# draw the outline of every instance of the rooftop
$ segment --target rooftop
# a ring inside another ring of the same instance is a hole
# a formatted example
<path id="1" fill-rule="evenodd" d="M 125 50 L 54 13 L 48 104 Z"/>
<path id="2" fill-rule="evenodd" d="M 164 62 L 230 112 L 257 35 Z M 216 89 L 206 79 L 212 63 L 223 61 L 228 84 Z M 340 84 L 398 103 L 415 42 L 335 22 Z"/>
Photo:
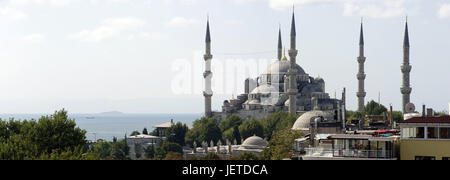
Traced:
<path id="1" fill-rule="evenodd" d="M 140 134 L 142 135 L 138 135 L 126 137 L 129 139 L 157 139 L 160 137 L 155 136 Z"/>
<path id="2" fill-rule="evenodd" d="M 175 124 L 173 122 L 170 122 L 166 123 L 154 126 L 156 128 L 169 128 L 173 126 Z"/>
<path id="3" fill-rule="evenodd" d="M 406 123 L 446 123 L 450 124 L 450 116 L 443 116 L 439 117 L 416 117 L 406 120 L 400 123 L 408 124 Z"/>

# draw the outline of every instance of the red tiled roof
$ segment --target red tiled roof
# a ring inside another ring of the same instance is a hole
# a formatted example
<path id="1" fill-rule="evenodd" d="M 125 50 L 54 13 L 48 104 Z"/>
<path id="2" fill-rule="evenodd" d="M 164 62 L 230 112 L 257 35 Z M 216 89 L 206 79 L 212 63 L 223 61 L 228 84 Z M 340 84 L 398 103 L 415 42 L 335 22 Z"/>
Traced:
<path id="1" fill-rule="evenodd" d="M 403 123 L 450 123 L 450 116 L 443 116 L 439 117 L 416 117 L 400 122 Z"/>

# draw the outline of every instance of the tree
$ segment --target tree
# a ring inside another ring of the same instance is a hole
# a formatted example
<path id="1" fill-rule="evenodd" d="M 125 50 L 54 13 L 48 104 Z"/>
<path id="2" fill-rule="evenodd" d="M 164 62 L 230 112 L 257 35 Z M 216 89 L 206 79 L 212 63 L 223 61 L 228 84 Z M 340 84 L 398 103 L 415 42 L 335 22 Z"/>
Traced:
<path id="1" fill-rule="evenodd" d="M 295 131 L 293 131 L 289 129 L 284 129 L 286 130 L 281 130 L 274 133 L 272 138 L 269 142 L 268 146 L 260 155 L 261 159 L 268 160 L 281 160 L 285 158 L 290 158 L 292 155 L 292 143 L 293 143 L 295 139 L 302 137 L 302 136 L 301 132 Z"/>
<path id="2" fill-rule="evenodd" d="M 140 135 L 141 134 L 137 131 L 134 131 L 129 135 L 132 136 Z"/>
<path id="3" fill-rule="evenodd" d="M 224 132 L 222 136 L 225 141 L 227 140 L 231 142 L 234 142 L 232 141 L 236 140 L 238 144 L 241 144 L 241 135 L 240 135 L 238 127 L 233 127 L 235 128 L 231 128 Z"/>
<path id="4" fill-rule="evenodd" d="M 67 149 L 72 150 L 79 146 L 83 146 L 86 142 L 86 131 L 76 127 L 76 124 L 74 120 L 68 118 L 67 111 L 63 110 L 56 112 L 50 116 L 44 116 L 40 118 L 38 122 L 34 128 L 30 128 L 31 132 L 31 137 L 33 142 L 37 143 L 39 153 L 45 153 L 49 154 L 56 150 L 56 151 L 61 152 Z"/>
<path id="5" fill-rule="evenodd" d="M 253 153 L 249 152 L 245 152 L 243 153 L 234 159 L 236 160 L 251 161 L 259 160 L 259 157 Z"/>
<path id="6" fill-rule="evenodd" d="M 200 160 L 222 160 L 217 154 L 213 153 L 209 153 L 204 156 L 205 157 L 200 158 Z"/>
<path id="7" fill-rule="evenodd" d="M 155 136 L 159 136 L 159 132 L 157 128 L 156 128 L 148 135 Z"/>
<path id="8" fill-rule="evenodd" d="M 110 157 L 111 154 L 112 144 L 106 141 L 102 140 L 98 140 L 96 145 L 94 145 L 90 152 L 96 153 L 98 154 L 100 159 L 105 159 L 109 157 Z"/>
<path id="9" fill-rule="evenodd" d="M 155 149 L 153 144 L 149 146 L 145 149 L 144 154 L 145 152 L 145 157 L 149 159 L 151 159 L 155 158 Z"/>
<path id="10" fill-rule="evenodd" d="M 366 105 L 365 110 L 365 114 L 368 115 L 381 115 L 385 112 L 387 112 L 387 108 L 384 106 L 380 104 L 379 104 L 372 100 L 373 101 L 371 101 Z"/>
<path id="11" fill-rule="evenodd" d="M 68 118 L 67 111 L 63 110 L 55 112 L 53 115 L 47 116 L 42 116 L 38 121 L 34 120 L 28 121 L 27 120 L 19 121 L 12 119 L 8 122 L 4 121 L 0 121 L 0 159 L 9 160 L 42 159 L 47 158 L 45 157 L 64 155 L 65 159 L 76 159 L 80 159 L 86 143 L 86 132 L 77 127 L 75 121 Z M 73 157 L 69 158 L 68 155 L 73 155 Z"/>
<path id="12" fill-rule="evenodd" d="M 156 158 L 159 159 L 164 159 L 169 152 L 176 152 L 181 154 L 183 153 L 183 149 L 179 144 L 165 141 L 165 142 L 161 143 L 163 144 L 158 148 L 157 147 L 156 154 Z"/>
<path id="13" fill-rule="evenodd" d="M 262 119 L 261 122 L 263 126 L 264 130 L 264 137 L 266 137 L 269 141 L 272 137 L 272 134 L 277 131 L 289 128 L 290 129 L 298 118 L 299 117 L 291 114 L 291 113 L 283 111 L 282 111 L 275 113 L 266 118 Z"/>
<path id="14" fill-rule="evenodd" d="M 129 158 L 129 148 L 127 144 L 126 143 L 126 139 L 118 140 L 116 139 L 118 138 L 114 138 L 112 142 L 104 141 L 105 140 L 100 140 L 87 151 L 96 154 L 98 154 L 100 159 L 103 160 L 111 160 L 109 159 L 118 160 L 128 160 Z"/>
<path id="15" fill-rule="evenodd" d="M 393 114 L 393 118 L 394 122 L 400 122 L 404 120 L 403 113 L 399 111 L 393 111 L 392 114 Z"/>
<path id="16" fill-rule="evenodd" d="M 264 130 L 262 125 L 261 122 L 255 119 L 250 119 L 252 120 L 245 121 L 239 128 L 239 132 L 243 140 L 254 135 L 261 137 L 264 137 Z"/>
<path id="17" fill-rule="evenodd" d="M 165 160 L 184 160 L 184 159 L 181 153 L 175 152 L 169 152 L 164 159 Z"/>
<path id="18" fill-rule="evenodd" d="M 235 127 L 239 127 L 243 122 L 243 120 L 240 116 L 236 115 L 232 115 L 230 116 L 219 124 L 219 128 L 220 128 L 222 132 L 224 132 Z"/>
<path id="19" fill-rule="evenodd" d="M 142 134 L 144 135 L 148 135 L 149 134 L 147 128 L 144 128 Z"/>
<path id="20" fill-rule="evenodd" d="M 188 131 L 188 128 L 186 124 L 181 124 L 183 123 L 179 122 L 174 125 L 170 127 L 167 131 L 167 140 L 170 142 L 176 143 L 182 146 L 185 146 L 185 138 Z"/>
<path id="21" fill-rule="evenodd" d="M 358 121 L 363 118 L 364 118 L 365 114 L 364 116 L 364 112 L 352 111 L 347 111 L 346 114 L 347 120 L 347 124 L 349 124 L 353 121 Z"/>
<path id="22" fill-rule="evenodd" d="M 186 133 L 185 143 L 193 145 L 192 144 L 195 142 L 199 143 L 203 142 L 207 142 L 214 141 L 215 143 L 222 138 L 222 133 L 216 122 L 217 121 L 213 118 L 204 118 L 194 121 L 192 129 L 188 131 L 187 135 Z"/>

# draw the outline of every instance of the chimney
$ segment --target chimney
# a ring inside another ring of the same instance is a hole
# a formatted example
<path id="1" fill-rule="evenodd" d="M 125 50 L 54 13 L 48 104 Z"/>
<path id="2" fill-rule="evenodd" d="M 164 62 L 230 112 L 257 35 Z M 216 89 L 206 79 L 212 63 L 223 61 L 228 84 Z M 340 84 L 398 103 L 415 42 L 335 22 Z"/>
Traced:
<path id="1" fill-rule="evenodd" d="M 427 117 L 433 117 L 434 116 L 434 112 L 432 108 L 428 108 L 427 111 Z"/>
<path id="2" fill-rule="evenodd" d="M 393 107 L 394 106 L 390 105 L 390 123 L 393 124 L 394 123 L 393 116 Z"/>
<path id="3" fill-rule="evenodd" d="M 423 108 L 422 117 L 426 117 L 426 106 L 424 103 Z"/>

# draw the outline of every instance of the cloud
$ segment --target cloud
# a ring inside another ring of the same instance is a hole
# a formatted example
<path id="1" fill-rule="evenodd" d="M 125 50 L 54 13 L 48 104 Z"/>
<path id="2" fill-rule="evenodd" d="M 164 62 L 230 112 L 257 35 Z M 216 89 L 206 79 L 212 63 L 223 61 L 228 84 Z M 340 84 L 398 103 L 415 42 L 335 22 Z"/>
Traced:
<path id="1" fill-rule="evenodd" d="M 165 33 L 155 32 L 145 32 L 141 34 L 142 37 L 147 39 L 156 40 L 165 40 L 169 38 L 169 35 Z"/>
<path id="2" fill-rule="evenodd" d="M 269 7 L 275 9 L 279 10 L 281 9 L 292 8 L 293 4 L 294 5 L 298 7 L 316 4 L 331 3 L 338 1 L 339 0 L 269 0 Z"/>
<path id="3" fill-rule="evenodd" d="M 75 0 L 8 0 L 8 2 L 10 5 L 17 6 L 22 6 L 36 4 L 45 4 L 57 6 L 62 6 L 67 5 L 74 1 Z"/>
<path id="4" fill-rule="evenodd" d="M 29 41 L 32 42 L 40 42 L 45 39 L 44 35 L 43 35 L 39 33 L 36 33 L 28 35 L 24 37 L 23 36 L 23 40 Z"/>
<path id="5" fill-rule="evenodd" d="M 200 21 L 196 19 L 192 18 L 179 17 L 175 17 L 171 19 L 169 23 L 170 26 L 184 26 L 194 24 L 198 24 Z"/>
<path id="6" fill-rule="evenodd" d="M 27 15 L 21 11 L 15 8 L 9 7 L 5 7 L 1 8 L 0 6 L 0 17 L 4 17 L 11 20 L 20 20 L 26 18 Z"/>
<path id="7" fill-rule="evenodd" d="M 98 42 L 109 38 L 116 37 L 123 33 L 125 31 L 134 30 L 144 25 L 145 23 L 141 20 L 137 18 L 133 17 L 127 17 L 125 18 L 114 18 L 106 19 L 103 23 L 103 25 L 97 28 L 90 30 L 83 30 L 79 32 L 70 34 L 68 38 L 78 40 L 85 42 Z"/>
<path id="8" fill-rule="evenodd" d="M 441 18 L 450 18 L 450 3 L 446 4 L 442 4 L 439 9 L 438 12 L 438 17 Z"/>
<path id="9" fill-rule="evenodd" d="M 344 16 L 352 16 L 354 15 L 375 18 L 389 18 L 394 17 L 403 16 L 407 14 L 406 4 L 406 0 L 346 0 L 344 4 Z"/>

